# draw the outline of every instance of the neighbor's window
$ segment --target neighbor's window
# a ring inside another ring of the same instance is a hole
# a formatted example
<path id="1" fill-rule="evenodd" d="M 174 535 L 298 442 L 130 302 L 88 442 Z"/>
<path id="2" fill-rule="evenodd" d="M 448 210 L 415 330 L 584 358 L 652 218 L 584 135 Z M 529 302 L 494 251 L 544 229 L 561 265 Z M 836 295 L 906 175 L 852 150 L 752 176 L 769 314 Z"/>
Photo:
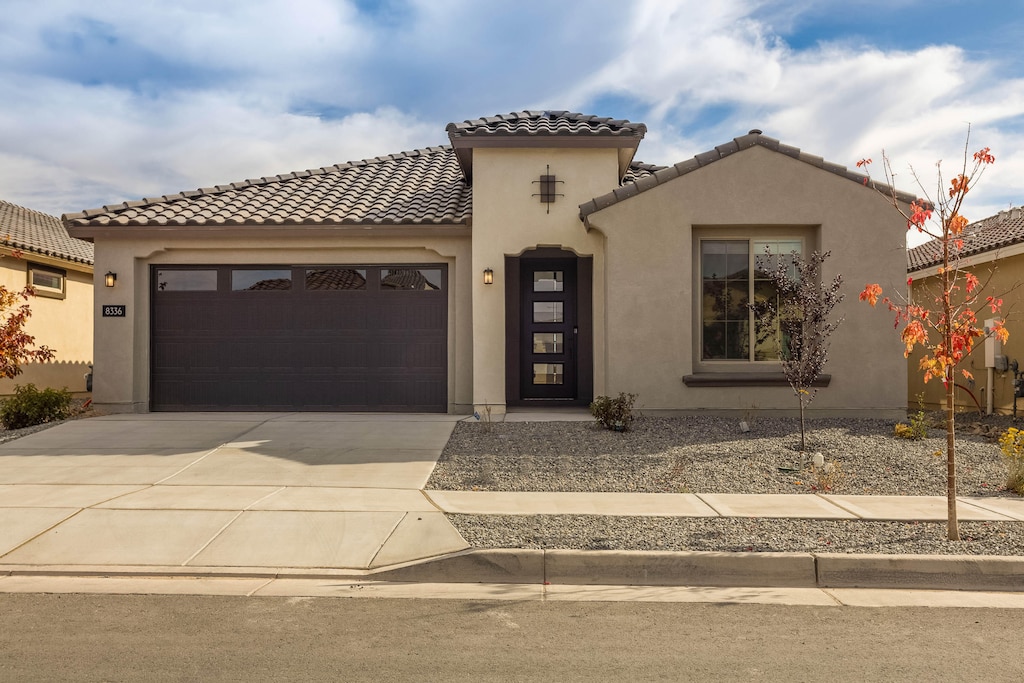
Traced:
<path id="1" fill-rule="evenodd" d="M 28 268 L 28 283 L 38 296 L 63 299 L 66 295 L 66 271 L 50 267 L 29 263 Z"/>
<path id="2" fill-rule="evenodd" d="M 732 240 L 704 240 L 700 242 L 701 298 L 701 360 L 769 361 L 778 359 L 781 343 L 776 325 L 774 331 L 758 329 L 749 302 L 760 303 L 776 298 L 777 294 L 766 274 L 778 266 L 780 259 L 790 259 L 793 253 L 802 254 L 802 243 L 799 239 Z"/>

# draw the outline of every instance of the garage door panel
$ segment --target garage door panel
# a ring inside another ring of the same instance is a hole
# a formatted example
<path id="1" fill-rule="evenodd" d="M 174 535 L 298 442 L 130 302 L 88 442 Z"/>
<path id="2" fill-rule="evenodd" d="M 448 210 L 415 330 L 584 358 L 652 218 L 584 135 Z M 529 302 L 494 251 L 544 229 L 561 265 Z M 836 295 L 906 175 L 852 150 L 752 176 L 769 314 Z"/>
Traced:
<path id="1" fill-rule="evenodd" d="M 255 291 L 231 291 L 234 266 L 203 266 L 203 270 L 217 269 L 221 289 L 214 291 L 154 291 L 152 311 L 152 410 L 407 410 L 444 412 L 447 408 L 447 295 L 442 267 L 432 266 L 430 284 L 443 289 L 409 290 L 382 288 L 380 271 L 387 266 L 266 269 L 294 273 L 290 290 L 276 290 L 283 278 L 260 279 Z M 415 278 L 416 269 L 392 268 L 391 285 L 408 286 Z M 319 289 L 304 290 L 303 271 L 306 285 L 311 283 Z"/>

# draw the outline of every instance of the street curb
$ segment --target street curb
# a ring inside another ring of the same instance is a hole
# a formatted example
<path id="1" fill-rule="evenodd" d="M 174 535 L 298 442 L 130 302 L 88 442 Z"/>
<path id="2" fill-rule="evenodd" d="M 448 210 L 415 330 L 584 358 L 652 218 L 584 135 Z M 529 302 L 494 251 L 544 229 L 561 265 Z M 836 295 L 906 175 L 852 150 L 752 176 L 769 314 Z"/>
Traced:
<path id="1" fill-rule="evenodd" d="M 372 570 L 321 568 L 174 567 L 144 566 L 62 566 L 0 565 L 0 576 L 136 577 L 141 578 L 241 578 L 456 583 L 741 587 L 918 589 L 976 591 L 1024 591 L 1024 557 L 984 556 L 814 554 L 804 553 L 750 553 L 496 549 L 470 550 L 402 565 Z"/>
<path id="2" fill-rule="evenodd" d="M 1024 591 L 1024 557 L 918 555 L 920 556 L 819 554 L 816 559 L 819 586 L 833 588 L 902 588 L 954 590 Z"/>

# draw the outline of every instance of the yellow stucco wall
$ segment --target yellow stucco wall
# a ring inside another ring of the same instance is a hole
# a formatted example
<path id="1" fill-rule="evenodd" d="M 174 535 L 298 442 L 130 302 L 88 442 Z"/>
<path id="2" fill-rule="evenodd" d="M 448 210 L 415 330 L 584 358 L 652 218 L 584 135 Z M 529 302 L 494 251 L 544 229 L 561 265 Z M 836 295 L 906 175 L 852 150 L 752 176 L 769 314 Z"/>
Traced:
<path id="1" fill-rule="evenodd" d="M 820 412 L 851 414 L 898 415 L 905 409 L 906 366 L 890 316 L 856 300 L 866 282 L 878 282 L 889 288 L 905 279 L 905 221 L 879 194 L 850 180 L 756 145 L 590 215 L 591 225 L 606 236 L 607 328 L 607 393 L 637 392 L 637 406 L 648 410 L 727 411 L 791 411 L 797 402 L 790 387 L 687 387 L 681 378 L 688 374 L 719 371 L 778 372 L 777 363 L 701 362 L 695 342 L 700 323 L 694 292 L 699 290 L 699 263 L 695 252 L 698 238 L 801 234 L 810 247 L 832 252 L 822 277 L 830 280 L 837 272 L 843 274 L 846 299 L 835 312 L 845 320 L 833 337 L 827 373 L 832 375 L 831 385 L 820 390 L 810 407 Z"/>
<path id="2" fill-rule="evenodd" d="M 96 261 L 102 271 L 112 270 L 118 274 L 115 288 L 96 287 L 96 309 L 105 304 L 127 304 L 127 315 L 123 318 L 96 318 L 95 333 L 96 360 L 94 402 L 107 410 L 145 412 L 149 410 L 150 298 L 150 266 L 157 264 L 257 264 L 290 265 L 444 263 L 448 266 L 449 302 L 448 399 L 450 412 L 468 412 L 472 402 L 472 336 L 470 270 L 470 247 L 468 235 L 431 235 L 431 228 L 413 226 L 384 237 L 378 228 L 372 237 L 363 228 L 313 231 L 294 228 L 254 230 L 228 238 L 209 229 L 192 236 L 172 231 L 158 237 L 106 237 L 96 240 Z"/>
<path id="3" fill-rule="evenodd" d="M 979 322 L 983 324 L 986 319 L 1002 317 L 1010 334 L 1008 342 L 1002 345 L 1002 354 L 1024 366 L 1024 256 L 1018 249 L 1008 249 L 996 260 L 983 261 L 978 257 L 965 258 L 960 268 L 974 273 L 985 286 L 983 298 L 990 295 L 1005 300 L 1001 315 L 992 314 L 988 308 L 978 313 Z M 970 356 L 958 367 L 968 370 L 973 376 L 973 381 L 966 378 L 958 371 L 956 383 L 962 386 L 955 391 L 956 403 L 960 411 L 977 412 L 979 403 L 983 409 L 987 409 L 988 393 L 992 391 L 994 412 L 1008 414 L 1013 410 L 1013 373 L 995 371 L 990 384 L 985 362 L 985 343 L 980 341 Z M 927 409 L 936 409 L 945 406 L 945 394 L 941 381 L 930 380 L 926 385 L 918 365 L 924 352 L 919 348 L 908 358 L 908 405 L 912 410 L 918 407 L 918 396 L 922 395 Z M 928 308 L 936 308 L 935 300 L 941 288 L 937 275 L 924 276 L 914 274 L 912 293 L 915 302 Z M 1018 399 L 1020 408 L 1024 411 L 1024 399 Z"/>
<path id="4" fill-rule="evenodd" d="M 22 368 L 22 372 L 16 379 L 0 379 L 0 395 L 12 394 L 16 385 L 34 384 L 38 387 L 66 388 L 70 391 L 80 393 L 86 390 L 85 376 L 93 359 L 92 329 L 93 325 L 92 306 L 93 295 L 92 274 L 90 267 L 25 253 L 19 259 L 6 252 L 0 259 L 0 284 L 11 290 L 21 291 L 27 283 L 27 268 L 33 263 L 66 270 L 66 298 L 60 299 L 37 296 L 28 300 L 33 314 L 26 324 L 26 332 L 35 337 L 37 347 L 44 344 L 57 352 L 54 360 L 46 363 L 27 363 Z"/>

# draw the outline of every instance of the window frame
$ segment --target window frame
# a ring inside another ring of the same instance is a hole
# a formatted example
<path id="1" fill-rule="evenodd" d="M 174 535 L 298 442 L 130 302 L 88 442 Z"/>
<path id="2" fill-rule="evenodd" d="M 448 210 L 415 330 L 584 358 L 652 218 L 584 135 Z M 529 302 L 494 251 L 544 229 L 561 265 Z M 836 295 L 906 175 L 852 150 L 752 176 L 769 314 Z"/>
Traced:
<path id="1" fill-rule="evenodd" d="M 60 299 L 65 299 L 67 295 L 67 271 L 53 266 L 49 266 L 32 262 L 28 262 L 27 266 L 26 281 L 28 286 L 34 291 L 36 296 L 47 298 Z M 45 273 L 49 275 L 55 275 L 59 276 L 61 285 L 59 289 L 34 284 L 34 272 Z"/>
<path id="2" fill-rule="evenodd" d="M 752 277 L 757 256 L 755 242 L 799 242 L 801 255 L 805 256 L 816 248 L 817 226 L 744 226 L 705 228 L 694 227 L 692 278 L 693 287 L 692 306 L 692 361 L 693 373 L 723 373 L 736 372 L 771 373 L 778 372 L 780 365 L 779 358 L 755 360 L 756 341 L 753 314 L 748 312 L 747 339 L 747 358 L 704 359 L 703 355 L 704 345 L 703 294 L 703 244 L 707 242 L 728 241 L 743 241 L 747 243 L 748 271 L 747 285 L 748 302 L 753 295 L 756 279 Z"/>

